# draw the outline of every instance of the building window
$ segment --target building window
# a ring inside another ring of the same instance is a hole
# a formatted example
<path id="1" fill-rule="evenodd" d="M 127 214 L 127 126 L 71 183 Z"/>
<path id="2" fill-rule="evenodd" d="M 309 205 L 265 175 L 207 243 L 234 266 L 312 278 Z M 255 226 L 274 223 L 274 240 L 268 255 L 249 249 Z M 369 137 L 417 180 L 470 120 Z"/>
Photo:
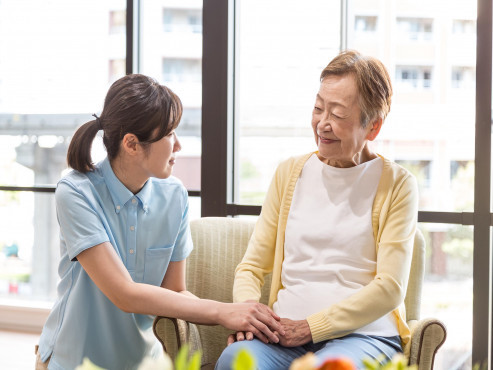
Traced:
<path id="1" fill-rule="evenodd" d="M 376 16 L 356 16 L 355 19 L 355 31 L 360 32 L 372 32 L 376 31 L 377 27 L 377 21 L 378 17 Z"/>
<path id="2" fill-rule="evenodd" d="M 425 18 L 410 18 L 399 17 L 397 20 L 397 26 L 398 30 L 401 34 L 405 34 L 408 39 L 413 40 L 431 40 L 433 35 L 433 19 Z"/>
<path id="3" fill-rule="evenodd" d="M 110 14 L 109 27 L 109 33 L 112 34 L 123 33 L 124 35 L 126 28 L 126 10 L 113 10 L 115 11 L 110 11 L 109 16 Z"/>
<path id="4" fill-rule="evenodd" d="M 476 22 L 473 20 L 454 19 L 452 23 L 452 32 L 455 34 L 464 34 L 475 35 L 476 33 Z"/>
<path id="5" fill-rule="evenodd" d="M 451 80 L 452 88 L 458 89 L 461 88 L 466 88 L 471 89 L 475 87 L 475 70 L 473 67 L 455 66 L 452 69 Z"/>
<path id="6" fill-rule="evenodd" d="M 188 82 L 201 83 L 201 59 L 188 59 L 168 58 L 164 58 L 162 63 L 163 79 L 164 83 L 183 82 Z"/>
<path id="7" fill-rule="evenodd" d="M 432 67 L 405 66 L 396 66 L 396 83 L 397 83 L 403 86 L 408 86 L 414 89 L 427 89 L 431 88 L 432 84 Z"/>
<path id="8" fill-rule="evenodd" d="M 164 8 L 163 11 L 163 22 L 164 32 L 169 32 L 202 33 L 202 9 L 182 9 Z"/>
<path id="9" fill-rule="evenodd" d="M 109 62 L 108 80 L 110 84 L 117 80 L 119 78 L 124 76 L 126 71 L 126 60 L 124 59 L 110 59 Z"/>

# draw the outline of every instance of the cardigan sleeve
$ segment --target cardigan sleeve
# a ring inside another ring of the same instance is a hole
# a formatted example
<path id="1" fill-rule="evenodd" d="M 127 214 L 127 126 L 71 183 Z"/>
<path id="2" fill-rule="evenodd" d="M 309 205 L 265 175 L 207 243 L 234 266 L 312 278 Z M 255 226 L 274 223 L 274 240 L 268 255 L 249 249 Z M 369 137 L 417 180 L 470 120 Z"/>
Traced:
<path id="1" fill-rule="evenodd" d="M 273 268 L 278 225 L 282 196 L 283 179 L 286 175 L 285 172 L 288 171 L 289 164 L 287 160 L 279 166 L 276 171 L 270 185 L 263 204 L 261 213 L 257 221 L 246 252 L 241 263 L 236 267 L 233 291 L 233 302 L 243 302 L 247 300 L 252 300 L 259 301 L 261 296 L 261 289 L 264 283 L 264 276 L 271 272 Z"/>
<path id="2" fill-rule="evenodd" d="M 379 234 L 376 241 L 377 251 L 377 270 L 374 279 L 366 286 L 351 296 L 307 318 L 314 343 L 346 335 L 372 322 L 394 310 L 404 301 L 410 269 L 417 220 L 418 194 L 416 181 L 412 175 L 408 174 L 400 182 L 395 184 L 382 208 L 379 222 Z"/>

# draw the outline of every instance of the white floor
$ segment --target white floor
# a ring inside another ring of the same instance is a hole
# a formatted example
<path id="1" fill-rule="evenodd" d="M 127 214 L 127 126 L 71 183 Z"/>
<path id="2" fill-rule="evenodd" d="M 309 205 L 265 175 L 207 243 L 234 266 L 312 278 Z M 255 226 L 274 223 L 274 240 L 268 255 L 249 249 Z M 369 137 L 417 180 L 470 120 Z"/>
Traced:
<path id="1" fill-rule="evenodd" d="M 0 369 L 17 370 L 30 370 L 34 369 L 35 362 L 34 347 L 38 342 L 40 333 L 23 333 L 0 330 Z"/>

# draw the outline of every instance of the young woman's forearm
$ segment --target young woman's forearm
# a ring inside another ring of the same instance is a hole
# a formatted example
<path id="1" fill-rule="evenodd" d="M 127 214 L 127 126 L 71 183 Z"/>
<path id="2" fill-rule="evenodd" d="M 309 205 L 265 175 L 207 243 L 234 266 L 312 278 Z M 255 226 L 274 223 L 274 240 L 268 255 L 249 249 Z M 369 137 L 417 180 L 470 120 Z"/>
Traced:
<path id="1" fill-rule="evenodd" d="M 114 302 L 119 308 L 126 312 L 178 318 L 199 324 L 219 324 L 220 309 L 223 304 L 215 301 L 199 299 L 188 291 L 176 292 L 160 287 L 144 284 L 130 282 L 121 294 L 118 302 Z"/>

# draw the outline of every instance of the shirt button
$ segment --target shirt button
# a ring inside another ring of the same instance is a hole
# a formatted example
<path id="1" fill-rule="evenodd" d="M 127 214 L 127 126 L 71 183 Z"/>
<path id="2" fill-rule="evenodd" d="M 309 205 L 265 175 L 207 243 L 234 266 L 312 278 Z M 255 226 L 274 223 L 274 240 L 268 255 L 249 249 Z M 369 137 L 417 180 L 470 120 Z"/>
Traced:
<path id="1" fill-rule="evenodd" d="M 136 203 L 136 199 L 134 197 L 132 200 L 133 205 L 134 204 Z"/>
<path id="2" fill-rule="evenodd" d="M 121 207 L 119 205 L 115 207 L 117 208 L 115 209 L 120 210 Z"/>
<path id="3" fill-rule="evenodd" d="M 135 227 L 134 226 L 130 226 L 130 230 L 133 231 L 135 230 Z"/>
<path id="4" fill-rule="evenodd" d="M 134 254 L 134 249 L 131 249 L 129 250 L 130 254 Z"/>

